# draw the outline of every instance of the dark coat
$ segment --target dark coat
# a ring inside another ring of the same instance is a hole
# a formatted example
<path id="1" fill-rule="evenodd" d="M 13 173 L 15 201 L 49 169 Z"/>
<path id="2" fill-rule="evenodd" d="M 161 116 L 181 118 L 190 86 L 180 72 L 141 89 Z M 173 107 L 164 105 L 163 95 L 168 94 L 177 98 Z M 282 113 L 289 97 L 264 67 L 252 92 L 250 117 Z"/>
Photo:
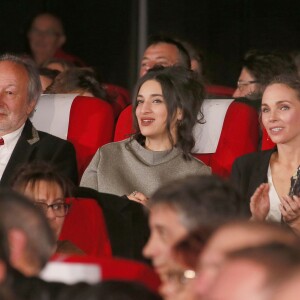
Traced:
<path id="1" fill-rule="evenodd" d="M 239 189 L 243 196 L 247 199 L 249 204 L 251 196 L 252 196 L 258 186 L 262 183 L 268 182 L 267 174 L 271 156 L 274 151 L 276 151 L 276 148 L 273 149 L 259 152 L 252 153 L 242 156 L 235 160 L 232 168 L 231 175 L 231 180 L 235 186 Z"/>
<path id="2" fill-rule="evenodd" d="M 84 187 L 79 187 L 76 193 L 76 197 L 91 198 L 96 200 L 101 208 L 102 208 L 112 249 L 113 256 L 115 256 L 148 262 L 142 255 L 142 250 L 148 239 L 150 234 L 150 231 L 148 225 L 148 216 L 143 205 L 128 199 L 126 196 L 121 197 L 113 194 L 101 193 L 92 189 Z"/>
<path id="3" fill-rule="evenodd" d="M 77 185 L 78 183 L 78 175 L 76 157 L 74 146 L 69 142 L 44 132 L 38 131 L 34 128 L 31 122 L 27 120 L 20 137 L 14 149 L 2 176 L 0 183 L 1 187 L 9 186 L 12 177 L 16 171 L 21 165 L 34 161 L 46 161 L 54 164 L 62 174 L 66 176 Z"/>

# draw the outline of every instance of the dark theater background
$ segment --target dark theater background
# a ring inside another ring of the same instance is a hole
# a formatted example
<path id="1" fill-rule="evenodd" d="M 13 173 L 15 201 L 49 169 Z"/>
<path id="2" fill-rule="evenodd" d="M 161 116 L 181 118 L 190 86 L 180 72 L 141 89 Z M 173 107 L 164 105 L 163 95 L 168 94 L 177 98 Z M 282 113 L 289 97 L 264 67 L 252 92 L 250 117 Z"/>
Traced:
<path id="1" fill-rule="evenodd" d="M 250 48 L 271 49 L 277 49 L 286 51 L 300 49 L 300 0 L 187 0 L 183 1 L 171 0 L 60 0 L 0 0 L 0 7 L 0 52 L 26 52 L 26 28 L 30 19 L 36 12 L 46 10 L 57 13 L 63 20 L 66 30 L 67 37 L 66 50 L 82 58 L 87 64 L 95 67 L 102 75 L 106 82 L 111 82 L 131 89 L 137 76 L 139 45 L 141 32 L 145 35 L 159 32 L 163 32 L 178 36 L 192 42 L 203 51 L 206 59 L 205 63 L 207 76 L 212 83 L 225 85 L 234 86 L 239 72 L 239 63 L 243 54 Z"/>

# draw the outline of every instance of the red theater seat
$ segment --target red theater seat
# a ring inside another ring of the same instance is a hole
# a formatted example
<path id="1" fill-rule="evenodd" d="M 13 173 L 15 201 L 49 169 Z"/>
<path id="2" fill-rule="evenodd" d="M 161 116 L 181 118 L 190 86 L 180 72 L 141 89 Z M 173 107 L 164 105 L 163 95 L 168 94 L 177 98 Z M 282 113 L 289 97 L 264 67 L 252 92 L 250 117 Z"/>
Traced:
<path id="1" fill-rule="evenodd" d="M 138 262 L 131 260 L 115 258 L 92 257 L 90 256 L 75 256 L 57 255 L 53 257 L 48 265 L 51 265 L 51 263 L 59 263 L 63 264 L 65 268 L 72 268 L 72 264 L 80 264 L 83 268 L 83 274 L 79 280 L 84 281 L 84 266 L 97 266 L 99 269 L 99 274 L 95 274 L 95 278 L 94 282 L 98 280 L 113 280 L 136 281 L 144 285 L 153 291 L 157 292 L 160 282 L 158 275 L 154 271 L 151 267 L 143 263 Z M 42 278 L 49 281 L 49 277 L 53 280 L 59 280 L 55 278 L 55 276 L 59 277 L 54 266 L 50 275 L 45 272 L 42 274 Z M 81 275 L 75 274 L 77 278 Z M 47 265 L 45 271 L 47 271 Z M 92 280 L 94 278 L 89 278 Z"/>
<path id="2" fill-rule="evenodd" d="M 212 172 L 221 176 L 226 177 L 230 175 L 232 165 L 235 159 L 240 156 L 252 152 L 257 151 L 258 144 L 259 128 L 258 115 L 255 109 L 245 104 L 233 101 L 229 106 L 225 116 L 221 132 L 217 146 L 216 151 L 212 153 L 194 153 L 192 154 L 212 168 Z M 128 106 L 120 115 L 115 130 L 114 141 L 119 141 L 126 138 L 133 132 L 132 125 L 132 106 Z M 208 102 L 213 100 L 204 100 Z"/>
<path id="3" fill-rule="evenodd" d="M 60 237 L 60 240 L 68 240 L 77 246 L 87 254 L 90 255 L 106 256 L 111 257 L 112 253 L 109 239 L 102 210 L 95 200 L 84 198 L 74 198 L 72 201 L 72 205 L 69 213 L 66 217 Z"/>
<path id="4" fill-rule="evenodd" d="M 205 85 L 206 92 L 207 94 L 212 95 L 219 96 L 232 97 L 233 94 L 235 90 L 234 88 L 225 86 L 217 85 L 207 85 L 206 87 Z"/>
<path id="5" fill-rule="evenodd" d="M 105 89 L 106 87 L 107 92 L 115 101 L 112 105 L 114 111 L 115 119 L 117 119 L 122 110 L 131 103 L 130 98 L 129 92 L 125 89 L 119 86 L 111 84 L 105 84 Z"/>
<path id="6" fill-rule="evenodd" d="M 36 128 L 72 142 L 76 151 L 78 167 L 79 179 L 98 148 L 103 145 L 112 141 L 114 129 L 114 115 L 113 110 L 110 104 L 98 98 L 64 94 L 55 94 L 51 95 L 42 95 L 39 100 L 35 111 L 31 119 Z"/>

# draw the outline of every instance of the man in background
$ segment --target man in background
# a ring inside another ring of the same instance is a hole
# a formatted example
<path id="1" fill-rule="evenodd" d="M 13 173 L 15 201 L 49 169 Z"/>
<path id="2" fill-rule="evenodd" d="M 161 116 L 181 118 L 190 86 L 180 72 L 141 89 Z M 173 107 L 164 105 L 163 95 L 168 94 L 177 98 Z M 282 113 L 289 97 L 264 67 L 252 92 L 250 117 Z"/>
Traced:
<path id="1" fill-rule="evenodd" d="M 32 56 L 35 62 L 40 66 L 48 60 L 54 57 L 56 58 L 60 58 L 73 63 L 78 66 L 84 66 L 84 63 L 80 59 L 75 56 L 65 52 L 62 48 L 66 41 L 66 37 L 63 25 L 61 19 L 57 16 L 53 14 L 49 13 L 41 13 L 36 16 L 33 20 L 27 35 Z"/>

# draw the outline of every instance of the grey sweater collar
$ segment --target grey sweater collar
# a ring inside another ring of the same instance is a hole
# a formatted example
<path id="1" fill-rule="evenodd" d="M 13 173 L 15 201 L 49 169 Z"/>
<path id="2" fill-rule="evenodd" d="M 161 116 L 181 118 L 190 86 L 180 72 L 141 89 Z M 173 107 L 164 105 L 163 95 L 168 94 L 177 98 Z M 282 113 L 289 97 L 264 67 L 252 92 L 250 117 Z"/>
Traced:
<path id="1" fill-rule="evenodd" d="M 128 148 L 134 152 L 138 159 L 151 166 L 152 165 L 158 165 L 167 162 L 176 157 L 179 155 L 182 155 L 182 151 L 175 147 L 174 146 L 171 150 L 163 151 L 156 151 L 148 150 L 146 149 L 135 140 L 132 140 L 127 143 Z"/>

